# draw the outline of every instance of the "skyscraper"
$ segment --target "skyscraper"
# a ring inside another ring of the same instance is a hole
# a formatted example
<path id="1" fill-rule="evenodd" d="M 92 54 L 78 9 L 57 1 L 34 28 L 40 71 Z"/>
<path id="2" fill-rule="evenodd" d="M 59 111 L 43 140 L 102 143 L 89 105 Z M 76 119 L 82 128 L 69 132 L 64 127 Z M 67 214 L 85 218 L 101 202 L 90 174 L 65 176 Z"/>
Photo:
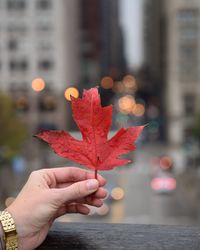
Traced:
<path id="1" fill-rule="evenodd" d="M 112 77 L 113 80 L 121 80 L 123 75 L 126 73 L 126 62 L 124 54 L 124 47 L 122 30 L 120 26 L 119 19 L 119 0 L 86 0 L 81 2 L 81 86 L 79 86 L 83 88 L 93 87 L 100 84 L 102 78 L 106 76 Z M 107 90 L 101 88 L 99 89 L 101 96 L 102 104 L 107 105 L 110 101 L 114 94 L 111 89 Z"/>
<path id="2" fill-rule="evenodd" d="M 166 119 L 165 123 L 166 125 L 165 129 L 166 137 L 171 144 L 180 145 L 191 136 L 195 115 L 199 111 L 198 104 L 200 98 L 199 85 L 199 50 L 200 46 L 199 33 L 199 20 L 200 2 L 196 1 L 162 0 L 163 1 L 151 0 L 147 0 L 145 11 L 146 18 L 145 25 L 145 41 L 146 69 L 145 73 L 154 79 L 150 84 L 156 92 L 155 81 L 157 77 L 157 89 L 161 94 L 161 99 Z"/>
<path id="3" fill-rule="evenodd" d="M 114 1 L 110 0 L 86 0 L 81 2 L 81 46 L 82 76 L 82 81 L 83 85 L 94 83 L 99 81 L 103 76 L 108 75 L 112 77 L 117 79 L 125 73 L 126 69 L 126 61 L 124 57 L 123 38 L 122 31 L 119 22 L 119 4 L 118 0 Z"/>
<path id="4" fill-rule="evenodd" d="M 174 144 L 182 144 L 189 136 L 190 138 L 196 112 L 200 112 L 199 105 L 200 96 L 199 79 L 199 71 L 200 67 L 199 62 L 199 56 L 200 42 L 199 33 L 200 1 L 176 1 L 170 0 L 165 2 L 165 8 L 166 32 L 167 36 L 166 45 L 167 56 L 166 59 L 167 63 L 166 68 L 166 104 L 168 123 L 168 129 L 167 129 L 169 141 Z"/>
<path id="5" fill-rule="evenodd" d="M 157 115 L 155 117 L 150 115 L 151 112 L 147 112 L 147 122 L 150 122 L 148 135 L 150 140 L 156 140 L 165 139 L 165 122 L 164 124 L 165 110 L 164 98 L 165 92 L 165 52 L 166 54 L 165 47 L 165 26 L 163 12 L 163 0 L 144 0 L 143 31 L 143 37 L 144 53 L 143 66 L 139 75 L 141 79 L 141 83 L 139 93 L 143 98 L 146 101 L 147 109 L 151 110 L 152 108 L 156 110 Z"/>

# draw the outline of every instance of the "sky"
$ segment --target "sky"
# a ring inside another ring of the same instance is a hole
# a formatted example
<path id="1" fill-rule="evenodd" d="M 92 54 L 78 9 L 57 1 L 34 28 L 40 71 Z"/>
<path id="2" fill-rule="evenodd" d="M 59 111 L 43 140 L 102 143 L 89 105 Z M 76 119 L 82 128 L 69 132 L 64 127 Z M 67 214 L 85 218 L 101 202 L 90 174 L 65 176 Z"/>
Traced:
<path id="1" fill-rule="evenodd" d="M 121 23 L 124 35 L 125 43 L 125 54 L 127 59 L 128 65 L 130 69 L 139 67 L 141 65 L 143 56 L 142 53 L 143 49 L 142 46 L 143 42 L 142 35 L 143 32 L 142 27 L 142 10 L 143 0 L 120 0 L 120 23 Z"/>

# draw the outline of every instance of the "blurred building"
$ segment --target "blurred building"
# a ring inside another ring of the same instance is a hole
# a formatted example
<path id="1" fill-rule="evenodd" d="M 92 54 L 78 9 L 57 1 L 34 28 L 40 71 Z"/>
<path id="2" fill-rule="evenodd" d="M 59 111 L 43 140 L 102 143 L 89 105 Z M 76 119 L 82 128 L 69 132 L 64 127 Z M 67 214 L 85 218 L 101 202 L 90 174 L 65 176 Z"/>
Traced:
<path id="1" fill-rule="evenodd" d="M 163 74 L 164 68 L 164 64 L 163 60 L 164 56 L 163 39 L 165 34 L 164 31 L 164 25 L 162 12 L 163 2 L 162 0 L 146 0 L 144 6 L 144 23 L 143 27 L 144 31 L 143 33 L 144 45 L 144 69 L 143 69 L 147 79 L 143 82 L 144 86 L 143 87 L 146 91 L 155 93 L 157 91 L 159 95 L 163 87 L 163 81 L 164 77 Z"/>
<path id="2" fill-rule="evenodd" d="M 143 40 L 144 50 L 143 65 L 138 73 L 138 77 L 141 81 L 140 82 L 140 87 L 139 94 L 145 101 L 147 109 L 147 122 L 149 123 L 148 130 L 148 134 L 149 140 L 161 140 L 165 139 L 165 124 L 164 120 L 165 114 L 165 110 L 164 97 L 165 93 L 164 89 L 165 83 L 165 34 L 165 26 L 163 12 L 163 0 L 145 0 L 143 8 L 144 13 L 143 18 Z"/>
<path id="3" fill-rule="evenodd" d="M 49 0 L 0 0 L 0 89 L 8 92 L 12 94 L 16 104 L 16 108 L 29 124 L 32 131 L 41 128 L 64 128 L 66 125 L 66 102 L 64 99 L 64 91 L 67 86 L 76 84 L 79 80 L 79 0 L 69 1 L 61 0 L 57 1 Z M 39 92 L 34 91 L 31 87 L 31 81 L 36 78 L 42 78 L 45 82 L 45 87 L 43 91 Z"/>
<path id="4" fill-rule="evenodd" d="M 119 22 L 119 1 L 105 0 L 86 0 L 81 2 L 81 67 L 81 77 L 83 86 L 92 86 L 97 85 L 102 77 L 108 75 L 115 79 L 118 79 L 124 75 L 126 70 L 126 63 L 124 55 L 124 48 L 122 32 Z"/>
<path id="5" fill-rule="evenodd" d="M 195 0 L 189 1 L 180 1 L 166 0 L 164 5 L 166 25 L 166 33 L 167 37 L 166 44 L 166 58 L 167 62 L 166 69 L 166 103 L 168 123 L 168 129 L 167 129 L 169 141 L 174 144 L 180 144 L 190 137 L 194 121 L 195 115 L 200 110 L 199 106 L 200 94 L 199 81 L 200 63 L 199 65 L 200 57 L 199 51 L 200 47 L 199 19 L 200 17 L 200 2 Z"/>
<path id="6" fill-rule="evenodd" d="M 149 88 L 157 86 L 157 90 L 160 92 L 161 100 L 161 105 L 166 116 L 165 126 L 166 137 L 171 144 L 179 145 L 185 141 L 191 134 L 195 114 L 199 111 L 199 101 L 200 97 L 199 80 L 199 56 L 200 40 L 199 35 L 200 1 L 162 0 L 163 1 L 154 0 L 147 0 L 145 3 L 145 20 L 144 24 L 145 30 L 145 40 L 144 38 L 146 61 L 145 72 L 150 80 L 150 87 L 145 86 Z"/>

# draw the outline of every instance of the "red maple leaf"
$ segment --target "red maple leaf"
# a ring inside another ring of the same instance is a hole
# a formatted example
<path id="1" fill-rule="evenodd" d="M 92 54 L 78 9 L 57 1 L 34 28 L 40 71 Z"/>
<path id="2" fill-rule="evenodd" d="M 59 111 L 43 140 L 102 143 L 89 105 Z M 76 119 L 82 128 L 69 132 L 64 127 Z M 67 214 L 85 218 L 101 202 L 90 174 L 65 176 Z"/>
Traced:
<path id="1" fill-rule="evenodd" d="M 119 166 L 124 165 L 131 161 L 126 159 L 121 159 L 118 157 L 135 149 L 134 143 L 145 126 L 141 126 L 126 128 L 122 128 L 110 139 L 108 139 L 108 134 L 110 130 L 112 121 L 112 106 L 102 107 L 100 97 L 97 88 L 92 88 L 84 91 L 82 99 L 80 98 L 75 98 L 71 97 L 72 101 L 72 105 L 73 117 L 82 134 L 82 140 L 78 140 L 73 137 L 66 131 L 44 131 L 35 136 L 47 142 L 59 156 L 69 159 L 93 169 L 98 170 L 109 170 Z"/>

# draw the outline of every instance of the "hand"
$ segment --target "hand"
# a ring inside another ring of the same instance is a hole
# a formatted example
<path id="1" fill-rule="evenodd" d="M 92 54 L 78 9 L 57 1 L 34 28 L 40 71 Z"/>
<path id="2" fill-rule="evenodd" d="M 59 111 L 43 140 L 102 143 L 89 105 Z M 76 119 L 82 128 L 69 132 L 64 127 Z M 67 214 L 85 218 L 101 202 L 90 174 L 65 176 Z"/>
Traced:
<path id="1" fill-rule="evenodd" d="M 44 169 L 32 172 L 27 182 L 12 204 L 6 210 L 11 213 L 15 221 L 19 240 L 19 250 L 32 250 L 39 246 L 45 239 L 49 229 L 56 218 L 67 213 L 73 213 L 88 214 L 90 210 L 85 204 L 100 207 L 103 203 L 102 199 L 106 197 L 107 193 L 105 189 L 101 187 L 104 186 L 106 182 L 104 178 L 98 175 L 98 182 L 94 177 L 94 172 L 90 172 L 79 168 L 71 167 L 64 168 Z"/>

